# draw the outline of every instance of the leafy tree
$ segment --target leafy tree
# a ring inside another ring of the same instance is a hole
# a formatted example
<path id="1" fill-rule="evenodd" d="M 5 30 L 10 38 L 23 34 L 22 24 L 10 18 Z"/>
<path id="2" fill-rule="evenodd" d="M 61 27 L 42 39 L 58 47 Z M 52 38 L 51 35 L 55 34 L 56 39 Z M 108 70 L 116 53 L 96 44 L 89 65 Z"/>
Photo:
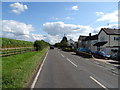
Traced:
<path id="1" fill-rule="evenodd" d="M 37 51 L 41 50 L 49 45 L 49 43 L 48 43 L 43 40 L 39 41 L 40 40 L 36 40 L 34 43 L 35 50 Z"/>
<path id="2" fill-rule="evenodd" d="M 59 46 L 63 47 L 67 47 L 68 46 L 68 42 L 67 37 L 64 36 L 62 40 L 61 41 L 61 45 Z"/>
<path id="3" fill-rule="evenodd" d="M 54 46 L 56 47 L 60 47 L 61 43 L 55 43 Z"/>

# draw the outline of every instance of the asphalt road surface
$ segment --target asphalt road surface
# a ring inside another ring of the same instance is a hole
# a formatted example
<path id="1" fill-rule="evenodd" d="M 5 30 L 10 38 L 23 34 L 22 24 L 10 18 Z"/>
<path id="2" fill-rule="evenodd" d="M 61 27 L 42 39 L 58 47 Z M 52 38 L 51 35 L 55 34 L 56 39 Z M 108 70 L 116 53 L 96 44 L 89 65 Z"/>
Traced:
<path id="1" fill-rule="evenodd" d="M 35 84 L 34 88 L 103 88 L 103 90 L 110 90 L 112 88 L 118 88 L 118 75 L 115 74 L 111 72 L 107 69 L 106 68 L 99 65 L 95 63 L 87 58 L 83 58 L 74 54 L 75 53 L 65 52 L 60 50 L 55 48 L 56 49 L 49 50 L 48 54 L 46 58 L 42 69 Z"/>

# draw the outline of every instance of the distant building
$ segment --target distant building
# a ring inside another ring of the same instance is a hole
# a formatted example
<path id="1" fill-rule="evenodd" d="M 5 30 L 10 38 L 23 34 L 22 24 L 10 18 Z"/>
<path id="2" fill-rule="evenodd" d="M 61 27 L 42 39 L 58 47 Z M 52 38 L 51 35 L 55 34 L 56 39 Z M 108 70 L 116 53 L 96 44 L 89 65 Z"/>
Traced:
<path id="1" fill-rule="evenodd" d="M 69 40 L 68 41 L 68 45 L 72 47 L 73 48 L 74 48 L 74 44 L 75 42 L 71 39 Z"/>
<path id="2" fill-rule="evenodd" d="M 93 46 L 97 41 L 98 39 L 98 35 L 93 35 L 92 37 L 90 32 L 89 35 L 90 36 L 80 36 L 78 40 L 78 47 L 89 49 L 92 51 L 98 50 L 97 49 L 97 47 Z"/>
<path id="3" fill-rule="evenodd" d="M 90 32 L 89 36 L 88 36 L 82 41 L 85 43 L 85 47 L 86 49 L 90 49 L 92 51 L 96 51 L 97 49 L 97 47 L 93 46 L 98 40 L 98 35 L 97 34 L 92 36 L 91 37 L 91 33 Z"/>
<path id="4" fill-rule="evenodd" d="M 84 40 L 87 36 L 82 36 L 80 35 L 78 39 L 78 48 L 81 47 L 85 48 L 85 43 L 83 42 Z"/>

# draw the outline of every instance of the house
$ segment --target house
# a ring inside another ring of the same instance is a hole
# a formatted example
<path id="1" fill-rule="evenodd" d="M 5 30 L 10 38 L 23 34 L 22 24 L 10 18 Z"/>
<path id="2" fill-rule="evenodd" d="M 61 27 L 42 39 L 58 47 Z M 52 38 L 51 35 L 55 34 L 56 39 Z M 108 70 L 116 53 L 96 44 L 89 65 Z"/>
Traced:
<path id="1" fill-rule="evenodd" d="M 86 37 L 83 41 L 85 45 L 86 50 L 87 49 L 90 49 L 92 51 L 96 51 L 97 49 L 97 47 L 93 46 L 98 40 L 98 35 L 97 34 L 95 35 L 91 35 L 91 34 L 90 32 L 89 36 Z"/>
<path id="2" fill-rule="evenodd" d="M 104 51 L 106 53 L 111 55 L 111 54 L 115 53 L 118 49 L 119 47 L 120 49 L 120 43 L 119 45 L 120 41 L 120 29 L 115 29 L 105 28 L 101 28 L 100 32 L 98 34 L 98 41 L 92 46 L 96 46 L 98 50 Z"/>
<path id="3" fill-rule="evenodd" d="M 72 47 L 73 48 L 74 48 L 74 44 L 75 42 L 71 39 L 69 40 L 68 41 L 68 45 Z"/>
<path id="4" fill-rule="evenodd" d="M 82 47 L 83 49 L 85 47 L 85 43 L 82 41 L 88 36 L 82 36 L 80 35 L 78 39 L 78 48 Z"/>
<path id="5" fill-rule="evenodd" d="M 78 48 L 78 42 L 74 42 L 74 48 Z"/>
<path id="6" fill-rule="evenodd" d="M 78 46 L 83 48 L 90 49 L 92 51 L 96 51 L 97 49 L 97 47 L 93 46 L 97 41 L 98 39 L 98 35 L 97 34 L 92 36 L 91 37 L 91 33 L 89 33 L 89 36 L 80 36 L 78 40 Z"/>

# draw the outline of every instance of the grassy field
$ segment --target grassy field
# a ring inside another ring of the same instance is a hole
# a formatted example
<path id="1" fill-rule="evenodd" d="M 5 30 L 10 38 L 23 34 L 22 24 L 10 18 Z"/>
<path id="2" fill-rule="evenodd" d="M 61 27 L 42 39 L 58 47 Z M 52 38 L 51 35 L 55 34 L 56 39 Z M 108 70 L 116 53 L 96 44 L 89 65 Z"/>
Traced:
<path id="1" fill-rule="evenodd" d="M 10 48 L 23 47 L 33 47 L 33 42 L 26 41 L 18 40 L 13 39 L 3 38 L 0 37 L 0 41 L 2 41 L 1 45 L 3 45 L 0 47 L 5 48 Z"/>
<path id="2" fill-rule="evenodd" d="M 21 88 L 25 87 L 25 84 L 29 81 L 31 77 L 33 72 L 38 64 L 38 63 L 42 61 L 41 57 L 44 55 L 45 55 L 45 54 L 48 49 L 49 48 L 45 48 L 41 51 L 35 52 L 30 52 L 22 54 L 15 55 L 7 57 L 3 57 L 2 60 L 2 87 L 5 88 Z"/>

